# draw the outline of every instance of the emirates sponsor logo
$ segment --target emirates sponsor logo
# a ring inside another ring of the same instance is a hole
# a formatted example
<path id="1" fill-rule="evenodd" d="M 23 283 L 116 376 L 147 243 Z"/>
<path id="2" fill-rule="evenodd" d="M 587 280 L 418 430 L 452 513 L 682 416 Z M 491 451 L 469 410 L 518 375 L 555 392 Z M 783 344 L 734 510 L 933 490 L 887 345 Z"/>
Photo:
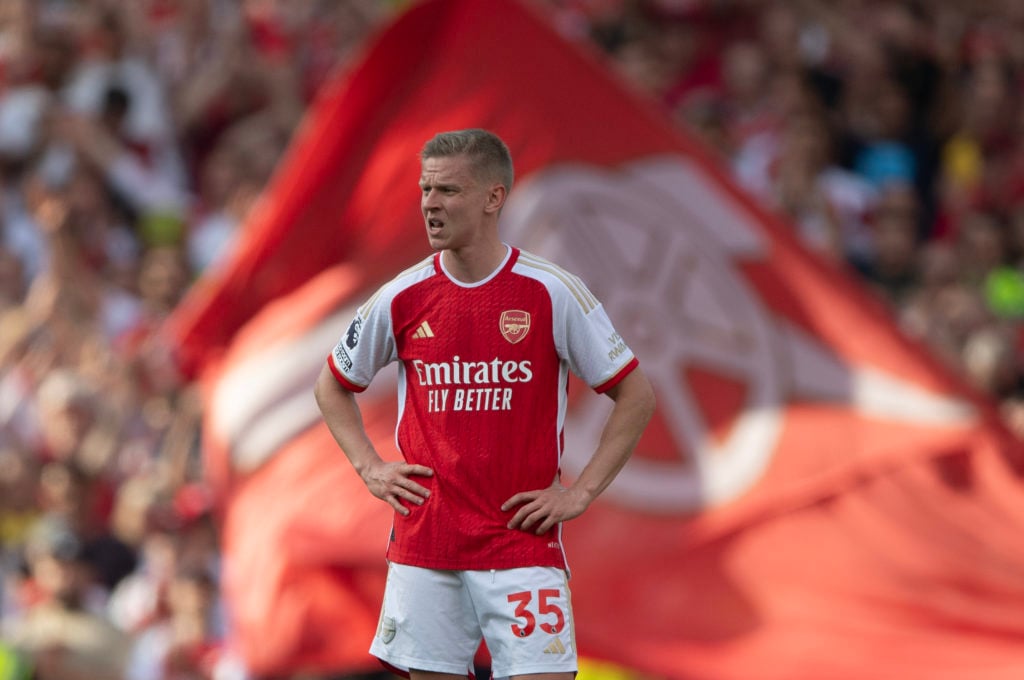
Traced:
<path id="1" fill-rule="evenodd" d="M 504 361 L 497 357 L 489 361 L 465 361 L 457 355 L 450 362 L 425 362 L 416 358 L 410 363 L 417 376 L 419 385 L 427 387 L 451 385 L 483 385 L 509 383 L 530 382 L 533 377 L 530 361 Z"/>
<path id="2" fill-rule="evenodd" d="M 425 362 L 417 358 L 410 363 L 419 387 L 426 388 L 427 412 L 470 411 L 508 411 L 512 409 L 513 389 L 508 384 L 532 382 L 533 374 L 530 361 L 504 361 L 497 357 L 489 361 L 465 361 L 457 355 L 447 362 Z"/>
<path id="3" fill-rule="evenodd" d="M 500 331 L 503 337 L 510 343 L 515 344 L 523 340 L 529 332 L 531 320 L 531 316 L 528 312 L 520 310 L 507 310 L 502 312 L 499 322 Z"/>

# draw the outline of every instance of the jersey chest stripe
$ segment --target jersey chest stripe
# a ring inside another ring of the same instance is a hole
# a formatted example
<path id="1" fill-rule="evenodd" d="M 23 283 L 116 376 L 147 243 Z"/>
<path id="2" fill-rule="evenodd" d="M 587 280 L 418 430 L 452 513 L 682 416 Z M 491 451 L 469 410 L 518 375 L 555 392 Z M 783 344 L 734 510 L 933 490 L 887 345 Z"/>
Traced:
<path id="1" fill-rule="evenodd" d="M 597 301 L 580 279 L 554 264 L 521 252 L 519 260 L 524 265 L 553 275 L 561 281 L 573 295 L 583 310 L 588 313 L 597 307 Z"/>

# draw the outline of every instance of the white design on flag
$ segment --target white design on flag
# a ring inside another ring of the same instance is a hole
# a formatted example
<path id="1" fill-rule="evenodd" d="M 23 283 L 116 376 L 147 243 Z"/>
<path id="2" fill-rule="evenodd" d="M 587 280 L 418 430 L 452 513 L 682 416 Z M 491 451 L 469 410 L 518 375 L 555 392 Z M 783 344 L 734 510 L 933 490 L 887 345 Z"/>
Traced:
<path id="1" fill-rule="evenodd" d="M 814 338 L 770 314 L 733 262 L 740 257 L 764 256 L 768 243 L 741 206 L 705 177 L 702 168 L 677 155 L 650 158 L 612 171 L 581 165 L 554 167 L 532 175 L 511 195 L 501 223 L 505 239 L 580 274 L 605 306 L 616 326 L 639 357 L 657 390 L 660 411 L 677 445 L 678 463 L 659 462 L 634 457 L 609 488 L 608 495 L 622 505 L 659 512 L 690 512 L 736 499 L 756 483 L 770 462 L 781 432 L 781 408 L 790 398 L 848 403 L 864 414 L 911 423 L 963 423 L 975 417 L 974 408 L 964 401 L 946 398 L 876 370 L 849 367 Z M 746 401 L 724 439 L 714 440 L 699 408 L 699 398 L 682 377 L 686 367 L 699 367 L 744 383 Z M 610 406 L 609 400 L 587 393 L 566 417 L 566 432 L 575 440 L 566 447 L 565 471 L 577 475 L 596 443 Z"/>
<path id="2" fill-rule="evenodd" d="M 313 385 L 326 360 L 326 351 L 335 345 L 355 312 L 355 307 L 347 307 L 323 319 L 307 331 L 246 355 L 245 360 L 232 364 L 216 384 L 209 412 L 210 426 L 230 448 L 231 459 L 236 472 L 248 472 L 257 468 L 292 439 L 322 419 L 313 395 Z M 391 366 L 382 371 L 360 398 L 366 398 L 382 390 L 393 390 L 398 368 Z"/>

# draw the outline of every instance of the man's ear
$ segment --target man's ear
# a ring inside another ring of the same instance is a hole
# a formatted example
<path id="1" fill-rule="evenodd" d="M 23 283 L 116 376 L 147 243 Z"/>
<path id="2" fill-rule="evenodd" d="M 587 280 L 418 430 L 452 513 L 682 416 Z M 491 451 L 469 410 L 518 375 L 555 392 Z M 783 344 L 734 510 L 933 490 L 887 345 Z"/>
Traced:
<path id="1" fill-rule="evenodd" d="M 508 193 L 506 187 L 501 184 L 494 184 L 490 189 L 485 206 L 485 212 L 491 213 L 500 211 L 507 197 Z"/>

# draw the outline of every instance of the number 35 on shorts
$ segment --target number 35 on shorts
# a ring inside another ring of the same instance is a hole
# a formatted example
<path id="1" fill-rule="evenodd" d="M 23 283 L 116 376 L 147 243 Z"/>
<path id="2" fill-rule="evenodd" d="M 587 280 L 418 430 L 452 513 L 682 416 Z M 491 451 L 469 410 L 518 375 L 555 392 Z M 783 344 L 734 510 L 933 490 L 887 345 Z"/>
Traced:
<path id="1" fill-rule="evenodd" d="M 534 591 L 524 591 L 512 593 L 507 596 L 508 603 L 515 605 L 513 614 L 517 621 L 511 625 L 511 631 L 517 637 L 527 637 L 534 633 L 537 628 L 548 634 L 559 634 L 565 627 L 566 622 L 565 613 L 561 605 L 562 599 L 562 594 L 560 590 L 555 588 L 544 588 Z"/>

